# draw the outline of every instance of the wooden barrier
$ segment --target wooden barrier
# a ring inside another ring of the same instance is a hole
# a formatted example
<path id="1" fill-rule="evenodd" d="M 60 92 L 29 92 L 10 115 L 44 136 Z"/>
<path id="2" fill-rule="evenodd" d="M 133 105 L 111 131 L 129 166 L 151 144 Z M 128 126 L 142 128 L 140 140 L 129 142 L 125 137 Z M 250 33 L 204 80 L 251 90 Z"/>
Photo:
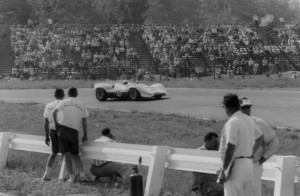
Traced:
<path id="1" fill-rule="evenodd" d="M 164 146 L 156 146 L 116 143 L 101 143 L 88 141 L 83 144 L 80 149 L 82 158 L 95 159 L 133 164 L 138 164 L 139 157 L 142 157 L 142 165 L 149 166 L 144 196 L 158 196 L 161 191 L 164 173 L 164 168 L 187 171 L 194 172 L 198 172 L 216 174 L 216 172 L 221 166 L 221 162 L 218 151 L 202 151 L 194 149 L 175 148 Z M 263 179 L 266 180 L 275 182 L 274 196 L 294 196 L 294 181 L 299 183 L 300 171 L 299 165 L 300 159 L 294 156 L 272 156 L 264 165 Z M 25 151 L 44 153 L 48 154 L 51 153 L 51 149 L 45 145 L 43 136 L 28 135 L 11 133 L 9 132 L 0 132 L 0 172 L 5 168 L 9 149 L 13 149 Z M 62 163 L 60 178 L 64 177 L 65 167 Z"/>

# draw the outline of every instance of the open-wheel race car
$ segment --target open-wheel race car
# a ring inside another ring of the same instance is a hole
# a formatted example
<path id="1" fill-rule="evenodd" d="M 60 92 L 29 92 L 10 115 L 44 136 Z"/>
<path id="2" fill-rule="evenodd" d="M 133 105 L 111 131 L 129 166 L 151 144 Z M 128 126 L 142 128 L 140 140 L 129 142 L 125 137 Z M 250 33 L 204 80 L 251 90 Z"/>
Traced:
<path id="1" fill-rule="evenodd" d="M 165 88 L 162 84 L 158 83 L 149 86 L 144 84 L 135 83 L 124 80 L 125 81 L 113 82 L 103 82 L 95 83 L 94 86 L 96 97 L 99 101 L 105 101 L 109 98 L 116 98 L 127 99 L 135 101 L 139 100 L 142 98 L 150 98 L 152 97 L 156 99 L 160 99 L 162 96 L 167 95 L 166 89 Z"/>

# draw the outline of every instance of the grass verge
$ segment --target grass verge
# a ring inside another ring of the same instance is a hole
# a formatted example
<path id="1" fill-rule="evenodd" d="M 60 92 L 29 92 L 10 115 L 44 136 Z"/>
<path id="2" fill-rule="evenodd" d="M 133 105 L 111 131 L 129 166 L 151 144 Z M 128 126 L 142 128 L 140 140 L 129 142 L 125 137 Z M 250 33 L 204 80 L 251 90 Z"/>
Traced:
<path id="1" fill-rule="evenodd" d="M 165 145 L 174 147 L 195 148 L 203 144 L 203 137 L 207 132 L 216 131 L 219 135 L 224 122 L 209 121 L 205 121 L 194 118 L 175 115 L 171 114 L 169 115 L 153 113 L 147 113 L 134 111 L 130 112 L 122 112 L 95 110 L 89 110 L 90 116 L 88 119 L 88 136 L 90 141 L 100 136 L 100 130 L 105 127 L 110 127 L 118 142 L 126 143 L 132 143 L 152 145 Z M 104 196 L 125 195 L 129 195 L 129 175 L 133 172 L 128 169 L 124 185 L 120 187 L 114 187 L 114 185 L 106 183 L 70 184 L 55 181 L 49 182 L 44 182 L 41 180 L 46 164 L 47 155 L 42 154 L 10 150 L 7 167 L 4 173 L 0 178 L 0 192 L 12 193 L 18 195 L 58 195 L 88 193 L 93 194 L 98 194 Z M 45 105 L 37 104 L 17 104 L 0 102 L 0 131 L 9 131 L 19 133 L 39 135 L 44 135 L 43 126 L 44 120 L 42 114 Z M 191 172 L 187 172 L 171 170 L 166 170 L 163 187 L 165 191 L 173 195 L 188 196 L 191 179 Z M 278 154 L 300 156 L 300 149 L 299 142 L 300 132 L 297 130 L 276 130 L 279 137 L 281 146 Z M 273 183 L 264 183 L 264 195 L 268 195 L 272 193 L 272 189 Z M 60 162 L 58 159 L 55 164 L 57 165 L 53 177 L 57 179 Z M 142 166 L 141 171 L 145 181 L 147 174 L 147 168 Z M 89 160 L 84 160 L 85 164 L 85 171 L 89 172 Z M 296 195 L 300 195 L 300 187 L 297 187 Z"/>
<path id="2" fill-rule="evenodd" d="M 158 79 L 152 82 L 148 81 L 142 81 L 139 83 L 152 84 L 158 82 L 162 83 L 165 87 L 170 88 L 204 88 L 227 89 L 255 88 L 261 89 L 262 88 L 300 88 L 300 80 L 298 79 L 281 78 L 273 77 L 266 78 L 265 76 L 253 76 L 252 78 L 248 78 L 242 79 L 241 77 L 237 77 L 233 79 L 219 79 L 215 80 L 211 77 L 206 77 L 199 80 L 195 79 L 192 80 L 178 79 L 177 80 L 171 79 L 168 81 L 161 81 Z M 95 81 L 89 80 L 60 80 L 38 81 L 29 81 L 12 80 L 8 81 L 0 81 L 0 89 L 51 89 L 60 87 L 61 88 L 67 88 L 71 86 L 75 86 L 78 88 L 92 88 Z"/>

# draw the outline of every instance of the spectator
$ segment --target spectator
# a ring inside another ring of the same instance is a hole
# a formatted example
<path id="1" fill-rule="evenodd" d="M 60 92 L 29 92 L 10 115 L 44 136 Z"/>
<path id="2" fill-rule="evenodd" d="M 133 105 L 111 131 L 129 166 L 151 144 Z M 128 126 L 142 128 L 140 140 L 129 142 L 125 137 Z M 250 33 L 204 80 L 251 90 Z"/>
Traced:
<path id="1" fill-rule="evenodd" d="M 68 91 L 69 98 L 64 100 L 59 104 L 55 108 L 53 114 L 55 124 L 58 131 L 58 137 L 60 145 L 60 150 L 64 157 L 66 162 L 66 166 L 70 176 L 69 182 L 74 183 L 76 179 L 73 172 L 72 163 L 72 159 L 74 160 L 79 171 L 80 177 L 79 181 L 88 181 L 83 170 L 83 165 L 81 159 L 79 155 L 79 145 L 78 132 L 83 129 L 83 133 L 82 142 L 87 141 L 87 122 L 86 117 L 88 116 L 88 112 L 85 106 L 81 101 L 76 98 L 78 94 L 77 89 L 72 86 Z M 59 120 L 57 116 L 58 112 L 62 112 L 62 118 Z"/>
<path id="2" fill-rule="evenodd" d="M 228 94 L 224 96 L 223 102 L 226 114 L 230 117 L 223 127 L 219 151 L 220 151 L 223 166 L 219 174 L 218 179 L 220 183 L 224 183 L 224 190 L 225 196 L 253 196 L 253 189 L 252 191 L 253 183 L 253 166 L 254 168 L 252 157 L 253 154 L 261 143 L 262 133 L 260 129 L 256 125 L 252 119 L 240 111 L 240 105 L 238 97 L 236 94 Z"/>
<path id="3" fill-rule="evenodd" d="M 99 180 L 102 177 L 108 177 L 112 179 L 117 182 L 121 180 L 124 173 L 127 169 L 127 166 L 121 163 L 112 162 L 108 161 L 96 160 L 92 160 L 92 164 L 90 168 L 90 172 L 95 176 L 95 181 Z M 111 142 L 116 143 L 115 138 L 111 133 L 109 128 L 104 128 L 102 131 L 102 136 L 99 138 L 94 141 L 96 142 Z"/>
<path id="4" fill-rule="evenodd" d="M 201 195 L 212 196 L 223 196 L 224 194 L 223 187 L 222 185 L 217 183 L 216 180 L 217 180 L 217 176 L 213 174 L 209 174 L 193 172 L 192 191 L 194 195 L 201 194 Z M 204 141 L 204 145 L 198 148 L 198 150 L 212 150 L 217 151 L 218 149 L 218 136 L 215 132 L 210 132 L 205 135 Z"/>
<path id="5" fill-rule="evenodd" d="M 262 166 L 264 162 L 270 158 L 273 155 L 278 152 L 279 148 L 279 141 L 274 131 L 266 122 L 259 118 L 251 116 L 251 110 L 252 104 L 250 100 L 246 97 L 244 97 L 240 100 L 241 108 L 241 112 L 251 117 L 255 122 L 257 126 L 261 129 L 263 136 L 263 141 L 261 146 L 254 153 L 254 173 L 254 181 L 253 195 L 258 196 L 262 196 L 261 179 L 263 170 Z"/>
<path id="6" fill-rule="evenodd" d="M 60 151 L 59 152 L 59 147 L 58 132 L 55 126 L 54 120 L 53 117 L 53 112 L 56 106 L 60 104 L 63 99 L 65 95 L 63 89 L 56 89 L 55 92 L 54 96 L 56 100 L 47 104 L 44 111 L 43 117 L 45 118 L 45 122 L 44 127 L 46 139 L 45 140 L 46 145 L 50 146 L 50 142 L 52 151 L 47 161 L 46 171 L 45 172 L 43 178 L 44 181 L 48 181 L 52 179 L 48 176 L 50 176 L 53 164 L 57 155 Z M 59 120 L 61 117 L 61 113 L 58 118 Z"/>
<path id="7" fill-rule="evenodd" d="M 95 75 L 104 77 L 108 74 L 113 74 L 118 77 L 123 74 L 114 66 L 120 61 L 128 62 L 129 65 L 126 71 L 136 73 L 136 70 L 144 67 L 139 67 L 141 62 L 140 55 L 131 45 L 132 34 L 137 35 L 141 34 L 145 44 L 148 48 L 153 59 L 157 64 L 152 68 L 154 72 L 158 73 L 160 67 L 164 75 L 174 75 L 175 69 L 182 77 L 189 77 L 193 74 L 194 60 L 184 60 L 186 57 L 202 59 L 209 55 L 225 59 L 232 62 L 236 59 L 235 65 L 233 70 L 234 74 L 240 74 L 244 73 L 242 69 L 244 63 L 237 59 L 245 58 L 245 55 L 250 56 L 261 65 L 266 66 L 258 69 L 259 74 L 265 73 L 269 64 L 268 59 L 264 62 L 259 56 L 269 57 L 272 52 L 274 55 L 281 55 L 280 51 L 296 56 L 299 52 L 299 36 L 297 35 L 298 25 L 291 25 L 277 29 L 272 29 L 272 33 L 275 32 L 274 40 L 278 41 L 282 45 L 278 47 L 272 43 L 267 43 L 264 37 L 259 35 L 256 28 L 249 25 L 215 25 L 206 27 L 167 25 L 163 26 L 143 25 L 139 27 L 135 27 L 123 25 L 111 25 L 113 26 L 101 25 L 92 26 L 84 25 L 62 25 L 58 27 L 45 28 L 22 26 L 11 26 L 11 43 L 13 51 L 15 55 L 15 65 L 23 69 L 24 65 L 35 68 L 35 76 L 28 77 L 19 73 L 19 78 L 30 79 L 34 79 L 39 78 L 38 73 L 45 72 L 50 73 L 52 68 L 59 73 L 63 67 L 63 62 L 71 57 L 77 65 L 82 61 L 83 69 L 76 68 L 72 73 L 76 75 L 79 71 L 83 79 L 95 73 L 95 67 L 101 66 L 101 73 Z M 57 78 L 58 76 L 52 72 L 52 74 L 48 74 L 50 78 Z M 226 74 L 226 69 L 222 69 L 222 74 Z M 227 62 L 223 62 L 224 66 L 226 67 Z M 96 53 L 103 54 L 99 57 Z"/>

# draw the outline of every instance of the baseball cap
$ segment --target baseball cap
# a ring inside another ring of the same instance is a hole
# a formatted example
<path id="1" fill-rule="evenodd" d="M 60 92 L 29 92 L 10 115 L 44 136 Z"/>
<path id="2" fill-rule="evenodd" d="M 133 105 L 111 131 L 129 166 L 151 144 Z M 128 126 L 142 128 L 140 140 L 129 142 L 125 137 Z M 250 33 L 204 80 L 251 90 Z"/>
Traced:
<path id="1" fill-rule="evenodd" d="M 250 100 L 251 99 L 249 99 L 246 97 L 242 97 L 240 100 L 240 105 L 241 107 L 248 106 L 252 106 L 252 104 Z"/>

